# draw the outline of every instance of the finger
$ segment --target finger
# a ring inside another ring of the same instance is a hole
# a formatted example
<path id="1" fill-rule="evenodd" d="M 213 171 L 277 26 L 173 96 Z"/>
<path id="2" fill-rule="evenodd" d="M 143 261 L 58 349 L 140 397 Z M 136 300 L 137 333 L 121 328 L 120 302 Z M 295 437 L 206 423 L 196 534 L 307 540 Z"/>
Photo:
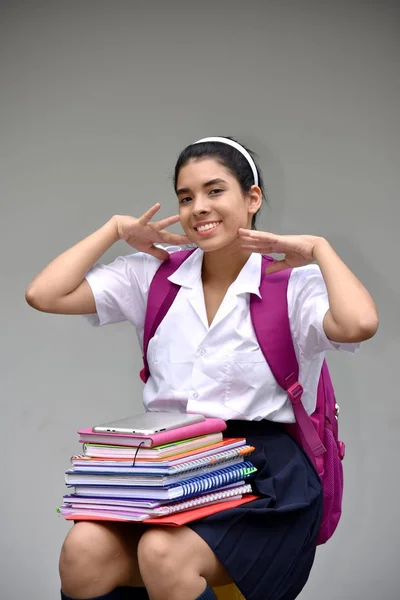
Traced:
<path id="1" fill-rule="evenodd" d="M 173 215 L 175 216 L 168 217 L 159 221 L 152 223 L 152 226 L 155 230 L 160 231 L 178 222 L 179 222 L 180 218 L 179 215 Z"/>
<path id="2" fill-rule="evenodd" d="M 256 230 L 246 229 L 242 228 L 238 228 L 238 235 L 241 237 L 250 237 L 256 239 L 258 239 L 266 235 L 265 232 L 260 232 Z"/>
<path id="3" fill-rule="evenodd" d="M 160 260 L 165 260 L 169 259 L 169 253 L 165 250 L 161 248 L 154 246 L 152 246 L 145 252 L 151 255 Z"/>
<path id="4" fill-rule="evenodd" d="M 181 245 L 183 244 L 187 244 L 191 243 L 189 239 L 186 235 L 171 233 L 173 232 L 165 232 L 163 231 L 158 233 L 162 241 L 165 242 Z"/>
<path id="5" fill-rule="evenodd" d="M 265 239 L 261 237 L 248 236 L 243 235 L 238 237 L 238 241 L 241 246 L 244 245 L 252 245 L 265 248 L 269 248 L 271 249 L 275 247 L 277 245 L 269 239 Z"/>
<path id="6" fill-rule="evenodd" d="M 255 251 L 259 251 L 272 252 L 274 247 L 270 244 L 262 242 L 256 242 L 248 240 L 245 240 L 240 242 L 240 247 L 243 249 L 254 249 Z"/>
<path id="7" fill-rule="evenodd" d="M 252 246 L 248 245 L 250 246 L 241 246 L 241 249 L 245 251 L 250 252 L 264 254 L 268 254 L 269 252 L 269 250 L 259 246 Z"/>
<path id="8" fill-rule="evenodd" d="M 238 235 L 240 239 L 245 238 L 249 238 L 260 241 L 268 242 L 272 243 L 277 241 L 278 237 L 277 235 L 272 233 L 254 230 L 251 230 L 240 228 L 238 230 Z"/>
<path id="9" fill-rule="evenodd" d="M 240 235 L 238 238 L 240 243 L 244 243 L 263 244 L 269 244 L 272 242 L 268 239 L 263 238 L 259 235 Z"/>
<path id="10" fill-rule="evenodd" d="M 157 203 L 154 205 L 149 209 L 140 217 L 138 219 L 141 225 L 146 225 L 158 211 L 161 207 L 160 203 Z"/>
<path id="11" fill-rule="evenodd" d="M 249 236 L 244 236 L 244 235 L 239 238 L 239 242 L 242 243 L 254 243 L 252 244 L 261 243 L 265 243 L 265 240 L 262 240 L 255 237 Z"/>

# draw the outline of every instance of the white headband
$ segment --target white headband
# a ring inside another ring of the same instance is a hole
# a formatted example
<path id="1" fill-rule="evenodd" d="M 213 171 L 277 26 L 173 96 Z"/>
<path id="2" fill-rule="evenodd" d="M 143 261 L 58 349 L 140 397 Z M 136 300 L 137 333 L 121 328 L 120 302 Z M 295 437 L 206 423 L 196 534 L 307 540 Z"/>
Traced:
<path id="1" fill-rule="evenodd" d="M 250 166 L 253 173 L 254 180 L 254 184 L 258 186 L 258 175 L 256 166 L 254 160 L 246 149 L 238 143 L 228 138 L 220 137 L 208 137 L 194 142 L 194 144 L 205 142 L 219 142 L 224 143 L 233 147 L 239 151 L 247 160 Z"/>

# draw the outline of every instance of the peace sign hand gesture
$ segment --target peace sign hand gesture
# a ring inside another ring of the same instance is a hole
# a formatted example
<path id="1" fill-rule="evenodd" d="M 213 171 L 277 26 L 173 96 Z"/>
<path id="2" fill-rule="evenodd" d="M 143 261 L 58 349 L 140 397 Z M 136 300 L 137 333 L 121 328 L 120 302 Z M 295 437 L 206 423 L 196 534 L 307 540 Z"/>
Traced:
<path id="1" fill-rule="evenodd" d="M 243 249 L 264 254 L 281 253 L 285 254 L 285 258 L 272 265 L 268 270 L 268 272 L 290 268 L 305 266 L 315 260 L 314 251 L 316 244 L 324 239 L 320 237 L 309 235 L 282 235 L 245 229 L 238 229 L 238 236 L 240 245 Z"/>
<path id="2" fill-rule="evenodd" d="M 179 215 L 168 217 L 159 221 L 150 222 L 153 216 L 157 213 L 161 205 L 157 203 L 138 218 L 117 215 L 115 216 L 118 239 L 124 240 L 131 246 L 140 252 L 144 252 L 149 254 L 160 260 L 166 260 L 170 257 L 167 251 L 154 245 L 156 243 L 166 243 L 174 245 L 183 245 L 191 243 L 187 236 L 166 231 L 163 230 L 179 221 Z"/>

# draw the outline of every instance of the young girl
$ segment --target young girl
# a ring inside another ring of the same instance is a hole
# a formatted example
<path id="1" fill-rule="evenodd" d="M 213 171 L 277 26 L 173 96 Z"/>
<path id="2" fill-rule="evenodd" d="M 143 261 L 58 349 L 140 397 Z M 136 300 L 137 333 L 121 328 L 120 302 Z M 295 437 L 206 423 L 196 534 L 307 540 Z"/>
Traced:
<path id="1" fill-rule="evenodd" d="M 378 325 L 377 311 L 371 296 L 324 238 L 310 235 L 279 235 L 254 231 L 255 219 L 263 201 L 263 178 L 251 152 L 230 138 L 208 138 L 185 147 L 176 164 L 174 182 L 180 215 L 152 222 L 159 208 L 157 204 L 140 217 L 114 216 L 105 225 L 54 260 L 33 280 L 26 293 L 27 302 L 40 311 L 69 314 L 87 314 L 93 323 L 100 325 L 129 319 L 135 327 L 142 344 L 147 295 L 152 278 L 168 252 L 155 244 L 183 245 L 193 242 L 198 248 L 169 278 L 181 287 L 176 299 L 150 342 L 147 355 L 151 375 L 144 388 L 145 410 L 187 411 L 227 420 L 226 436 L 243 436 L 256 448 L 251 460 L 259 470 L 253 482 L 258 500 L 177 528 L 80 521 L 71 528 L 62 548 L 60 564 L 62 599 L 120 600 L 124 599 L 181 600 L 212 600 L 215 596 L 211 587 L 235 582 L 247 600 L 291 600 L 297 597 L 307 580 L 314 558 L 322 505 L 321 486 L 318 476 L 302 449 L 286 434 L 282 425 L 295 419 L 286 394 L 275 381 L 257 343 L 249 313 L 250 293 L 259 294 L 262 253 L 284 253 L 285 259 L 274 264 L 269 270 L 292 268 L 287 295 L 290 324 L 304 389 L 303 401 L 308 414 L 315 410 L 317 384 L 325 352 L 330 349 L 355 352 L 360 342 L 374 336 Z M 121 239 L 140 252 L 116 259 L 111 265 L 94 265 L 111 245 Z M 164 229 L 179 220 L 186 236 L 170 233 Z"/>

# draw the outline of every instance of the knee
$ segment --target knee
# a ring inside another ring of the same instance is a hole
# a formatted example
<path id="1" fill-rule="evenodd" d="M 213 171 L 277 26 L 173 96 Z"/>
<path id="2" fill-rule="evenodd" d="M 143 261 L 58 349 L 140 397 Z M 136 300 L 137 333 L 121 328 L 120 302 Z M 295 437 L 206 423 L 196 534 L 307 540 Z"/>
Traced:
<path id="1" fill-rule="evenodd" d="M 110 561 L 112 557 L 118 550 L 108 530 L 97 523 L 87 522 L 79 522 L 73 526 L 66 538 L 62 547 L 60 557 L 60 572 L 61 578 L 72 575 L 81 578 L 86 575 L 92 576 L 94 571 L 101 572 Z"/>
<path id="2" fill-rule="evenodd" d="M 174 550 L 173 538 L 170 532 L 156 528 L 151 528 L 144 533 L 141 537 L 138 546 L 138 558 L 139 568 L 142 574 L 154 575 L 158 574 L 163 578 L 168 576 L 169 580 L 178 574 L 179 564 L 179 558 Z"/>

